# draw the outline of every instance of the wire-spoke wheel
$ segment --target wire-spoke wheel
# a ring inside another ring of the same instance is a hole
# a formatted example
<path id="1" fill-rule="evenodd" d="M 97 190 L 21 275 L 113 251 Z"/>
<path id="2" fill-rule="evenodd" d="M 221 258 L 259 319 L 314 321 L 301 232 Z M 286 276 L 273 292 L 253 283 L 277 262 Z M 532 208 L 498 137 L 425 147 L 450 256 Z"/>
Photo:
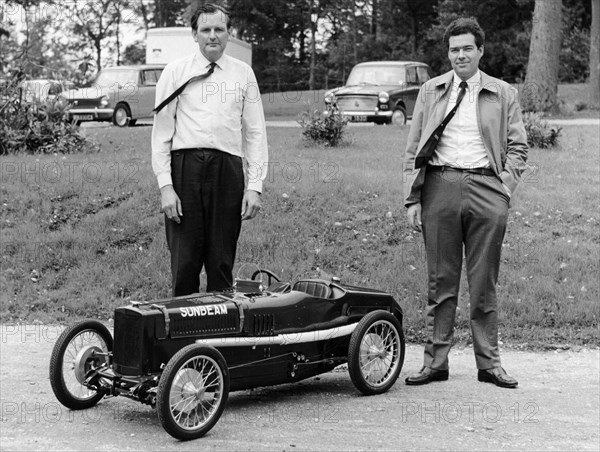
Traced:
<path id="1" fill-rule="evenodd" d="M 181 440 L 195 439 L 203 436 L 216 424 L 222 413 L 229 394 L 229 375 L 227 365 L 224 358 L 218 350 L 210 346 L 192 344 L 182 349 L 171 358 L 164 370 L 159 381 L 157 398 L 157 411 L 159 419 L 165 430 L 174 437 Z"/>
<path id="2" fill-rule="evenodd" d="M 400 373 L 404 361 L 405 345 L 401 324 L 395 316 L 385 311 L 374 311 L 362 318 L 351 336 L 348 355 L 348 367 L 351 379 L 358 390 L 367 395 L 378 394 L 385 392 L 394 384 Z"/>
<path id="3" fill-rule="evenodd" d="M 53 392 L 59 401 L 68 408 L 75 410 L 86 409 L 95 405 L 104 395 L 83 384 L 91 371 L 108 365 L 109 361 L 108 355 L 113 349 L 113 339 L 107 327 L 95 320 L 89 320 L 78 323 L 63 331 L 55 344 L 50 361 L 50 381 Z"/>

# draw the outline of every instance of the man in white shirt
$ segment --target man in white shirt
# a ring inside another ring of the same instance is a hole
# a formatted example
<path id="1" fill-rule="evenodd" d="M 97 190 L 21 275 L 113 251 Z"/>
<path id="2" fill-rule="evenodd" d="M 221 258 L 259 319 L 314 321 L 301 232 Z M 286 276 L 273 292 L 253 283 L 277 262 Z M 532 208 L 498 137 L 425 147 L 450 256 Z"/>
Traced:
<path id="1" fill-rule="evenodd" d="M 500 387 L 513 388 L 519 383 L 507 374 L 501 365 L 498 346 L 497 284 L 502 244 L 506 228 L 510 198 L 526 166 L 527 140 L 516 92 L 510 85 L 479 70 L 479 60 L 483 56 L 484 32 L 474 18 L 460 18 L 449 24 L 444 37 L 453 70 L 425 83 L 419 92 L 407 145 L 404 169 L 404 193 L 409 225 L 424 236 L 428 271 L 428 303 L 426 313 L 428 336 L 421 370 L 405 379 L 408 385 L 420 385 L 449 379 L 448 354 L 452 343 L 463 256 L 464 251 L 469 286 L 471 331 L 479 381 L 493 383 Z"/>
<path id="2" fill-rule="evenodd" d="M 198 44 L 198 51 L 187 57 L 174 61 L 166 66 L 157 85 L 156 96 L 157 107 L 152 134 L 152 165 L 160 187 L 162 209 L 165 215 L 165 227 L 170 254 L 174 297 L 199 292 L 200 274 L 204 265 L 207 276 L 207 291 L 227 290 L 233 286 L 232 272 L 242 220 L 251 219 L 257 215 L 261 207 L 260 195 L 267 172 L 268 154 L 265 122 L 262 104 L 256 78 L 250 66 L 224 54 L 229 36 L 230 23 L 226 9 L 217 5 L 205 4 L 198 7 L 191 20 L 193 38 Z M 241 158 L 247 159 L 246 175 Z"/>

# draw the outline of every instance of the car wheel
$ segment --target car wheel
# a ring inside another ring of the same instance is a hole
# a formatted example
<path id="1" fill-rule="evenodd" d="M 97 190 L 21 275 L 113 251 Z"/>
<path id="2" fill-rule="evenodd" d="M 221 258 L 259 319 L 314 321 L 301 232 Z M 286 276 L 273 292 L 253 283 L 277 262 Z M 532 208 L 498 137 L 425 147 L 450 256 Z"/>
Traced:
<path id="1" fill-rule="evenodd" d="M 225 359 L 215 347 L 193 344 L 183 348 L 170 359 L 163 372 L 160 379 L 157 392 L 157 411 L 160 422 L 166 431 L 175 438 L 182 440 L 189 440 L 201 437 L 211 430 L 219 419 L 222 413 L 229 394 L 229 373 Z"/>
<path id="2" fill-rule="evenodd" d="M 391 124 L 396 125 L 402 125 L 406 124 L 407 119 L 405 110 L 403 108 L 399 108 L 395 110 L 394 109 L 391 120 Z"/>
<path id="3" fill-rule="evenodd" d="M 379 310 L 372 312 L 363 317 L 351 336 L 348 354 L 348 367 L 351 379 L 357 389 L 366 395 L 385 393 L 396 381 L 403 366 L 405 350 L 405 343 L 401 325 L 397 318 L 388 312 Z"/>
<path id="4" fill-rule="evenodd" d="M 107 327 L 95 320 L 89 320 L 78 323 L 63 331 L 55 344 L 50 361 L 50 384 L 57 399 L 65 406 L 74 410 L 86 409 L 95 405 L 104 395 L 84 385 L 85 380 L 91 371 L 108 366 L 109 362 L 108 354 L 113 351 L 113 339 Z"/>
<path id="5" fill-rule="evenodd" d="M 113 115 L 113 124 L 119 127 L 127 127 L 130 123 L 130 113 L 129 109 L 126 105 L 122 104 L 118 104 L 115 108 Z"/>

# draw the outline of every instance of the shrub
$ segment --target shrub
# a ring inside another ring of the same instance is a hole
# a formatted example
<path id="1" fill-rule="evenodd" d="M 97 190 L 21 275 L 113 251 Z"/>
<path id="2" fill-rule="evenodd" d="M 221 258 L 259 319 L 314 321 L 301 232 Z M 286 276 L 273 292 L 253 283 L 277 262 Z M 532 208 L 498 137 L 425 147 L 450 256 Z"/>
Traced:
<path id="1" fill-rule="evenodd" d="M 305 140 L 311 143 L 320 144 L 334 147 L 340 144 L 343 138 L 348 119 L 343 117 L 335 105 L 336 104 L 327 104 L 326 114 L 322 115 L 318 110 L 309 110 L 301 114 L 301 118 L 298 122 L 302 126 L 303 130 L 302 134 Z"/>
<path id="2" fill-rule="evenodd" d="M 558 139 L 562 129 L 558 127 L 551 128 L 546 121 L 542 119 L 541 113 L 533 112 L 526 112 L 523 116 L 524 123 L 527 136 L 528 144 L 531 147 L 546 148 L 558 145 L 559 141 Z"/>
<path id="3" fill-rule="evenodd" d="M 14 81 L 2 87 L 2 96 L 0 100 L 0 155 L 20 153 L 70 153 L 82 151 L 85 146 L 90 150 L 97 150 L 97 145 L 88 141 L 80 132 L 78 127 L 69 121 L 67 117 L 67 103 L 59 97 L 42 102 L 25 100 L 18 82 Z"/>

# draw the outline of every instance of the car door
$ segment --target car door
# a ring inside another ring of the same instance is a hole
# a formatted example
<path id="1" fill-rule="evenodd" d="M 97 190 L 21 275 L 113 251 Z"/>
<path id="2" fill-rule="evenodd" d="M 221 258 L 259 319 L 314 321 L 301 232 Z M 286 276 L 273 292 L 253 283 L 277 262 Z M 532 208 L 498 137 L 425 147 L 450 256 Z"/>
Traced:
<path id="1" fill-rule="evenodd" d="M 420 86 L 416 66 L 406 66 L 406 87 L 404 95 L 404 98 L 408 116 L 411 117 L 413 113 L 416 101 Z"/>
<path id="2" fill-rule="evenodd" d="M 138 90 L 139 94 L 138 99 L 138 108 L 137 117 L 141 118 L 150 117 L 154 114 L 152 111 L 154 107 L 157 78 L 157 74 L 155 69 L 148 69 L 140 71 L 140 78 Z"/>

